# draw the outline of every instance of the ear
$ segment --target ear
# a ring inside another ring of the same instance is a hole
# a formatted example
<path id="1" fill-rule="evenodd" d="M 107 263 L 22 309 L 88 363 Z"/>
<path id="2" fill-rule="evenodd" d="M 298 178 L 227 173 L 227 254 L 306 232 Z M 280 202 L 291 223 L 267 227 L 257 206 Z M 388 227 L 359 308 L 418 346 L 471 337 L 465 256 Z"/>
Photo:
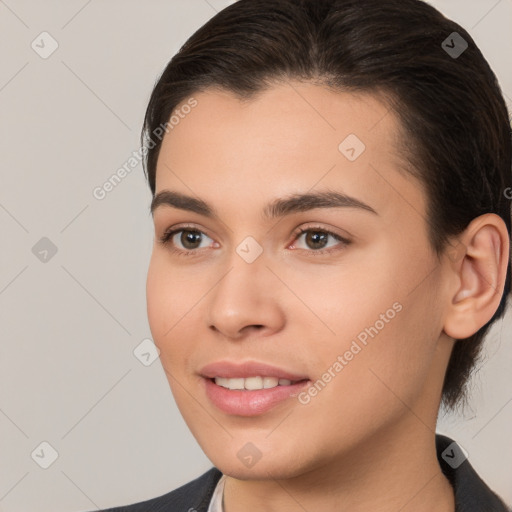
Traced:
<path id="1" fill-rule="evenodd" d="M 474 219 L 455 243 L 446 253 L 448 271 L 453 279 L 449 279 L 449 297 L 451 301 L 445 316 L 444 331 L 447 335 L 455 339 L 464 339 L 473 335 L 492 318 L 498 308 L 503 292 L 510 255 L 508 230 L 502 218 L 494 214 L 485 214 Z"/>

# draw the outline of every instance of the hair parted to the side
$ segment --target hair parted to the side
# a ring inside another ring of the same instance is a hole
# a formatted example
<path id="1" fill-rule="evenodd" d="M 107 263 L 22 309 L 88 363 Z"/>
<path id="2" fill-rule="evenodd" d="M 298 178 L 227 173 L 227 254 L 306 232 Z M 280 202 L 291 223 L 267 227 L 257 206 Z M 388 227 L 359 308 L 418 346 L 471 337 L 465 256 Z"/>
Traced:
<path id="1" fill-rule="evenodd" d="M 511 131 L 509 116 L 496 77 L 470 35 L 461 27 L 421 0 L 239 0 L 219 13 L 193 34 L 169 63 L 156 83 L 147 108 L 142 133 L 143 145 L 156 127 L 168 122 L 175 108 L 195 93 L 211 88 L 221 88 L 248 100 L 274 83 L 295 79 L 314 82 L 339 91 L 375 93 L 387 99 L 388 105 L 401 121 L 403 155 L 409 164 L 407 170 L 424 184 L 428 204 L 427 219 L 431 244 L 439 257 L 457 234 L 461 233 L 474 218 L 486 213 L 495 213 L 504 220 L 511 235 L 511 202 L 506 191 L 512 190 Z M 505 289 L 499 307 L 491 320 L 471 337 L 456 342 L 448 367 L 443 387 L 443 404 L 451 409 L 467 400 L 467 382 L 479 354 L 484 336 L 491 324 L 503 316 L 511 286 L 511 267 L 509 259 Z M 144 167 L 152 193 L 155 194 L 156 166 L 161 145 L 161 140 L 148 147 Z M 468 48 L 457 58 L 452 58 L 440 45 L 454 31 L 468 43 Z"/>

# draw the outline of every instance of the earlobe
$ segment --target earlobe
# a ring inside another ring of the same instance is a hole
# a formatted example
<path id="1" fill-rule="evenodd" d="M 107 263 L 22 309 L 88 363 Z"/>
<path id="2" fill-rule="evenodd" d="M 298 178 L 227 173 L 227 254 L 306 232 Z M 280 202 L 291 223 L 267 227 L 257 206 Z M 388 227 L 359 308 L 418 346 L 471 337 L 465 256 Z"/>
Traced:
<path id="1" fill-rule="evenodd" d="M 491 319 L 498 308 L 503 293 L 509 259 L 509 234 L 502 218 L 494 214 L 485 214 L 473 220 L 460 237 L 460 244 L 465 250 L 461 252 L 460 257 L 457 261 L 445 260 L 451 274 L 455 273 L 457 278 L 453 280 L 456 284 L 451 291 L 451 303 L 448 307 L 444 325 L 444 332 L 449 336 L 455 339 L 464 339 L 473 335 Z"/>

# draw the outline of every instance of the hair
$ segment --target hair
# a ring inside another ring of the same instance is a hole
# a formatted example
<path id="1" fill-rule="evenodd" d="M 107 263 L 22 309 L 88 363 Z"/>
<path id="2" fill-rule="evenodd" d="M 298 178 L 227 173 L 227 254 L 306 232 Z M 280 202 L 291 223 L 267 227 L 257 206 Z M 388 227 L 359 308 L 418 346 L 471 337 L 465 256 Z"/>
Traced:
<path id="1" fill-rule="evenodd" d="M 495 75 L 467 31 L 421 0 L 239 0 L 217 14 L 191 36 L 171 60 L 155 84 L 146 111 L 141 137 L 145 151 L 144 169 L 151 191 L 155 195 L 156 166 L 162 140 L 147 143 L 155 129 L 168 122 L 175 109 L 193 94 L 210 89 L 225 90 L 242 99 L 249 99 L 275 84 L 293 80 L 308 81 L 338 91 L 374 94 L 386 98 L 387 104 L 400 121 L 401 149 L 408 163 L 407 172 L 419 179 L 426 193 L 428 234 L 430 242 L 438 257 L 448 250 L 454 240 L 474 218 L 486 213 L 495 213 L 504 220 L 510 237 L 511 227 L 511 209 L 507 191 L 512 189 L 511 154 L 511 127 L 506 105 Z M 456 341 L 447 368 L 442 391 L 442 403 L 450 409 L 467 402 L 467 382 L 479 356 L 483 339 L 490 326 L 504 314 L 511 287 L 511 266 L 509 258 L 504 292 L 496 312 L 489 322 L 468 338 Z M 456 31 L 469 46 L 460 56 L 450 56 L 441 44 Z"/>

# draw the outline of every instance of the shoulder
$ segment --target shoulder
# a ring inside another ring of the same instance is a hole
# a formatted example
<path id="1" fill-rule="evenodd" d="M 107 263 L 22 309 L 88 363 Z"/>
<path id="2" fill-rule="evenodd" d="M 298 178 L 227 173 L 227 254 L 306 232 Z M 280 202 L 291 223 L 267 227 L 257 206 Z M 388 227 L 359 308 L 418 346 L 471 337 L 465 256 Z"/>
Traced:
<path id="1" fill-rule="evenodd" d="M 199 477 L 164 495 L 141 502 L 129 505 L 106 509 L 98 512 L 202 512 L 206 512 L 207 510 L 216 485 L 222 474 L 217 468 L 213 467 Z"/>
<path id="2" fill-rule="evenodd" d="M 512 512 L 497 494 L 493 492 L 479 476 L 466 457 L 466 456 L 456 442 L 444 435 L 436 434 L 436 440 L 437 456 L 443 472 L 453 486 L 454 490 L 456 506 L 456 512 L 474 512 L 478 511 L 493 512 Z"/>

